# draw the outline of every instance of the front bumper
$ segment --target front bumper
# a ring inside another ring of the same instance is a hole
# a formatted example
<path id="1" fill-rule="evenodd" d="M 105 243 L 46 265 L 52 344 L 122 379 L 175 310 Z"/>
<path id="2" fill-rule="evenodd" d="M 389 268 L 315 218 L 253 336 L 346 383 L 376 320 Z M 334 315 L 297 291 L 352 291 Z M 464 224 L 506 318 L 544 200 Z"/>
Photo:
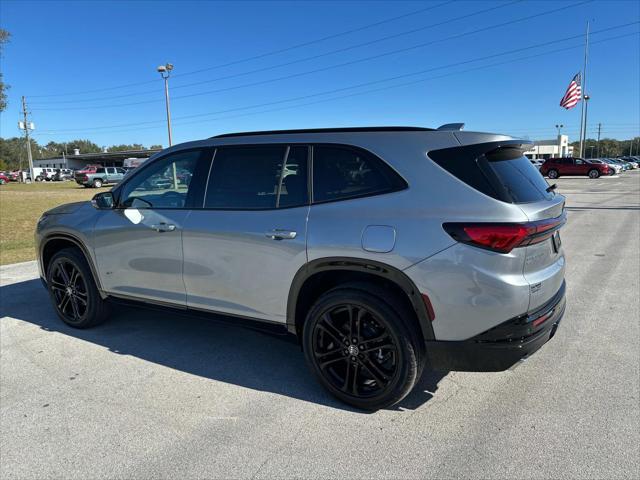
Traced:
<path id="1" fill-rule="evenodd" d="M 426 348 L 427 356 L 431 368 L 435 370 L 456 371 L 501 371 L 505 370 L 534 353 L 554 336 L 564 313 L 566 304 L 565 291 L 565 282 L 553 298 L 534 313 L 520 316 L 503 323 L 483 333 L 465 341 L 426 341 Z"/>

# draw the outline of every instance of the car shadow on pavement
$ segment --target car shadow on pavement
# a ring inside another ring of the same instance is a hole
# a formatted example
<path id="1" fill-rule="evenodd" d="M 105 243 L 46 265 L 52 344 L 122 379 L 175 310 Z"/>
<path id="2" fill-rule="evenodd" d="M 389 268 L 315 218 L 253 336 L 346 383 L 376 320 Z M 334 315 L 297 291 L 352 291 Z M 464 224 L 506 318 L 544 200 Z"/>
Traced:
<path id="1" fill-rule="evenodd" d="M 63 323 L 56 315 L 40 280 L 30 280 L 0 287 L 0 318 L 9 317 L 36 325 L 46 331 L 57 332 L 99 345 L 118 355 L 128 355 L 191 374 L 252 389 L 271 392 L 339 409 L 360 412 L 336 400 L 317 383 L 307 368 L 300 347 L 287 337 L 272 335 L 220 323 L 213 320 L 151 309 L 114 306 L 112 315 L 103 325 L 85 330 L 74 329 Z M 439 382 L 448 372 L 425 371 L 410 395 L 391 409 L 396 410 L 414 410 L 433 398 Z"/>

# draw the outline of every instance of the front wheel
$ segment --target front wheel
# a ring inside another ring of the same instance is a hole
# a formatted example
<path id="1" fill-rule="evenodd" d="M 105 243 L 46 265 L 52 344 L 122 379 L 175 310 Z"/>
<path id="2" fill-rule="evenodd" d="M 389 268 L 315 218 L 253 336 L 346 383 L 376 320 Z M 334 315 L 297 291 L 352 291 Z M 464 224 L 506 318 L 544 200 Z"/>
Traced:
<path id="1" fill-rule="evenodd" d="M 47 284 L 51 300 L 58 315 L 66 324 L 76 328 L 87 328 L 98 324 L 105 320 L 108 314 L 108 305 L 100 295 L 92 275 L 91 270 L 83 254 L 77 248 L 68 248 L 60 251 L 53 256 L 47 269 Z"/>
<path id="2" fill-rule="evenodd" d="M 103 184 L 102 180 L 98 179 L 97 179 L 93 181 L 93 187 L 97 188 L 101 188 Z"/>
<path id="3" fill-rule="evenodd" d="M 353 287 L 340 287 L 323 294 L 308 312 L 303 333 L 303 347 L 307 363 L 318 380 L 333 395 L 344 402 L 361 409 L 374 410 L 390 406 L 398 402 L 410 392 L 416 382 L 420 369 L 420 356 L 417 341 L 419 335 L 414 325 L 405 322 L 398 309 L 392 307 L 378 296 Z"/>
<path id="4" fill-rule="evenodd" d="M 596 169 L 593 169 L 588 172 L 589 179 L 590 178 L 595 179 L 599 177 L 600 176 L 600 172 Z"/>
<path id="5" fill-rule="evenodd" d="M 552 179 L 556 179 L 559 177 L 559 173 L 557 170 L 553 169 L 550 169 L 547 174 L 548 178 Z"/>

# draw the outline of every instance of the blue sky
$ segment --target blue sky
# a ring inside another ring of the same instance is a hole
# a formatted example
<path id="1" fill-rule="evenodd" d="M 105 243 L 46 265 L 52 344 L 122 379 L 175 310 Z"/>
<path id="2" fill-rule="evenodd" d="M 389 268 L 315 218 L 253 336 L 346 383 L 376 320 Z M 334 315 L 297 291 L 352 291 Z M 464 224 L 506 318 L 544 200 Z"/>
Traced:
<path id="1" fill-rule="evenodd" d="M 466 122 L 467 129 L 502 132 L 537 139 L 554 137 L 555 123 L 563 123 L 572 140 L 576 140 L 581 108 L 566 111 L 557 105 L 573 75 L 581 69 L 583 35 L 587 19 L 592 21 L 593 34 L 588 79 L 590 133 L 601 121 L 603 137 L 625 138 L 640 135 L 640 1 L 450 1 L 198 2 L 100 2 L 2 1 L 0 24 L 13 35 L 1 62 L 6 83 L 10 83 L 9 104 L 0 121 L 1 137 L 16 136 L 21 94 L 26 96 L 36 125 L 35 138 L 41 143 L 87 137 L 100 145 L 127 143 L 167 144 L 162 80 L 154 68 L 168 61 L 176 66 L 170 81 L 174 144 L 232 131 L 367 125 L 404 125 L 435 126 L 450 122 Z"/>

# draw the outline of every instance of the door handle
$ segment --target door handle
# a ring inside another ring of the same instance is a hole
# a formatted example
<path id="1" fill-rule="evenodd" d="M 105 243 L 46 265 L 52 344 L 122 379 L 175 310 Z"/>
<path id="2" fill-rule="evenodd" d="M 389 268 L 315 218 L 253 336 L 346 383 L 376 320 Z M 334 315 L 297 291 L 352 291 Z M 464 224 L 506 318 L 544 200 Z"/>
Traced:
<path id="1" fill-rule="evenodd" d="M 293 239 L 297 237 L 297 232 L 288 230 L 275 229 L 265 233 L 265 236 L 273 240 L 278 240 Z"/>
<path id="2" fill-rule="evenodd" d="M 150 227 L 158 232 L 167 232 L 174 231 L 176 227 L 176 226 L 172 224 L 161 223 L 159 224 L 150 225 L 152 226 Z"/>

